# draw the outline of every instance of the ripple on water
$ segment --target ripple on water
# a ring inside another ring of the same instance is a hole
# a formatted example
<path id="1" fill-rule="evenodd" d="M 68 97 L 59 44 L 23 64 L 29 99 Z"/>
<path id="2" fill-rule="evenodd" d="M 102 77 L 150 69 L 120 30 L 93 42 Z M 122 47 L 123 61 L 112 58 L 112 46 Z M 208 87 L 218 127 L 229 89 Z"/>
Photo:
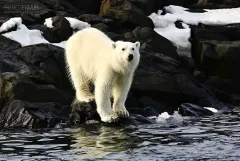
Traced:
<path id="1" fill-rule="evenodd" d="M 127 128 L 102 126 L 95 124 L 73 129 L 69 128 L 65 129 L 41 130 L 4 130 L 0 131 L 0 161 L 4 160 L 15 161 L 30 161 L 49 160 L 53 161 L 84 160 L 136 160 L 140 161 L 151 160 L 204 160 L 238 160 L 240 157 L 240 113 L 239 108 L 235 110 L 212 116 L 204 117 L 199 119 L 187 117 L 182 117 L 176 113 L 172 116 L 162 115 L 152 119 L 156 120 L 156 124 L 136 126 L 125 127 Z"/>

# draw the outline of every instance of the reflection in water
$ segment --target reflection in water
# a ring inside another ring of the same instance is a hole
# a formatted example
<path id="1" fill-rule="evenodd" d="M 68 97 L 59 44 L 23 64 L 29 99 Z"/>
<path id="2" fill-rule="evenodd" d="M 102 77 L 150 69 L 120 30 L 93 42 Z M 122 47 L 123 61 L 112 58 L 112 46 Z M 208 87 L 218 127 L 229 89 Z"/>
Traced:
<path id="1" fill-rule="evenodd" d="M 72 160 L 76 161 L 81 160 L 157 160 L 233 160 L 239 160 L 240 156 L 240 110 L 236 109 L 233 111 L 206 117 L 200 119 L 182 118 L 178 115 L 163 121 L 162 118 L 157 118 L 157 123 L 150 125 L 124 127 L 116 127 L 102 126 L 98 124 L 93 124 L 75 129 L 68 129 L 32 130 L 4 130 L 0 131 L 0 160 L 17 161 L 24 160 L 24 161 L 47 160 L 57 161 L 60 160 L 65 161 Z"/>
<path id="2" fill-rule="evenodd" d="M 126 151 L 131 148 L 136 147 L 141 143 L 141 141 L 138 137 L 131 135 L 130 136 L 132 129 L 131 131 L 126 129 L 114 127 L 100 126 L 99 128 L 96 124 L 95 126 L 87 127 L 79 129 L 80 130 L 71 137 L 73 137 L 75 141 L 73 142 L 76 142 L 70 146 L 75 150 L 73 151 L 81 155 L 82 160 L 83 159 L 104 158 L 104 156 L 123 151 Z"/>

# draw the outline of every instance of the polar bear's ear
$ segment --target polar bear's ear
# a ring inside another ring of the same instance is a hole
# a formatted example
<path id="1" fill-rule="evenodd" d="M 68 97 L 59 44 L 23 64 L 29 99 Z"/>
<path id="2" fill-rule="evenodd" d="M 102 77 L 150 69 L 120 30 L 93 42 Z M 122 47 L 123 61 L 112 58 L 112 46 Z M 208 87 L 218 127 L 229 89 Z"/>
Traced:
<path id="1" fill-rule="evenodd" d="M 116 47 L 116 44 L 114 42 L 112 45 L 113 49 L 117 48 Z"/>
<path id="2" fill-rule="evenodd" d="M 139 48 L 140 48 L 140 42 L 138 41 L 136 42 L 135 43 L 136 47 Z"/>

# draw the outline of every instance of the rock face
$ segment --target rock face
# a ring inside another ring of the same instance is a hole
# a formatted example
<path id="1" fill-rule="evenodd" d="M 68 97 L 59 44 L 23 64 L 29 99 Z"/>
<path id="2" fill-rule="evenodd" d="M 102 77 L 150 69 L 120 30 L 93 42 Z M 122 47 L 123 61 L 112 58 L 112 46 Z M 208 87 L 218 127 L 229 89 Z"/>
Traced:
<path id="1" fill-rule="evenodd" d="M 215 93 L 225 101 L 229 103 L 238 105 L 239 103 L 238 92 L 239 94 L 239 84 L 236 82 L 239 82 L 240 78 L 238 71 L 240 70 L 239 60 L 240 60 L 239 52 L 240 48 L 240 25 L 236 24 L 235 25 L 219 26 L 199 26 L 192 29 L 192 57 L 194 58 L 199 69 L 202 70 L 205 76 L 205 83 L 208 87 L 212 88 Z"/>
<path id="2" fill-rule="evenodd" d="M 48 28 L 50 27 L 43 26 L 41 30 L 45 39 L 52 43 L 58 43 L 64 41 L 66 41 L 73 33 L 73 29 L 72 29 L 68 20 L 61 16 L 56 16 L 52 18 L 52 22 L 53 28 Z"/>
<path id="3" fill-rule="evenodd" d="M 44 38 L 53 43 L 65 41 L 72 35 L 73 31 L 69 23 L 64 17 L 73 17 L 89 23 L 94 27 L 104 32 L 115 41 L 120 40 L 135 42 L 141 41 L 141 58 L 139 66 L 136 71 L 133 83 L 126 102 L 126 106 L 131 116 L 127 119 L 120 118 L 115 126 L 150 124 L 154 122 L 146 117 L 157 116 L 164 112 L 172 114 L 176 111 L 185 116 L 201 117 L 206 115 L 210 115 L 214 113 L 202 107 L 211 107 L 221 110 L 227 110 L 233 107 L 228 104 L 240 105 L 239 89 L 239 58 L 240 35 L 239 24 L 223 26 L 207 26 L 201 25 L 192 27 L 192 56 L 194 60 L 179 57 L 175 46 L 168 40 L 155 32 L 153 22 L 147 16 L 151 13 L 169 4 L 191 7 L 191 12 L 202 12 L 201 7 L 210 4 L 220 6 L 214 1 L 182 0 L 178 1 L 172 0 L 82 0 L 75 1 L 71 0 L 56 0 L 52 1 L 40 0 L 34 0 L 30 2 L 25 0 L 19 0 L 15 5 L 29 5 L 33 7 L 23 12 L 14 12 L 9 8 L 5 8 L 4 12 L 0 17 L 0 25 L 12 17 L 21 17 L 28 28 L 41 30 Z M 75 93 L 69 80 L 65 65 L 64 49 L 50 44 L 39 44 L 22 47 L 19 43 L 0 35 L 0 127 L 49 128 L 55 127 L 59 123 L 65 123 L 69 127 L 93 123 L 102 123 L 96 111 L 96 105 L 94 101 L 87 103 L 74 101 Z M 53 17 L 53 28 L 49 28 L 43 25 L 45 18 Z M 239 2 L 229 1 L 221 1 L 220 5 L 229 6 L 236 6 Z M 11 5 L 11 1 L 3 0 L 0 4 Z M 13 26 L 8 32 L 17 30 L 17 26 Z M 176 22 L 177 27 L 182 28 L 181 22 Z"/>
<path id="4" fill-rule="evenodd" d="M 149 27 L 153 28 L 154 26 L 154 25 L 151 19 L 146 16 L 141 9 L 138 8 L 130 2 L 126 0 L 119 0 L 121 1 L 113 0 L 103 0 L 102 3 L 100 13 L 101 16 L 107 17 L 111 18 L 115 20 L 119 20 L 119 21 L 128 23 L 131 25 L 136 25 L 145 27 Z"/>

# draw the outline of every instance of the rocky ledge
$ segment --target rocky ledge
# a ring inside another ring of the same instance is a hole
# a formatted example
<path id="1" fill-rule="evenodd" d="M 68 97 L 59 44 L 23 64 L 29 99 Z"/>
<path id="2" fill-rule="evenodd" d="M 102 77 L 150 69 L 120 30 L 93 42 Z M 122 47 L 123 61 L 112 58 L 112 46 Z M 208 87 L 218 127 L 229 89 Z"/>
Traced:
<path id="1" fill-rule="evenodd" d="M 61 122 L 71 126 L 78 126 L 85 123 L 100 123 L 96 108 L 95 102 L 85 103 L 73 103 L 74 97 L 74 92 L 66 73 L 64 55 L 64 49 L 54 44 L 66 41 L 79 27 L 74 27 L 65 17 L 72 17 L 78 20 L 83 21 L 104 32 L 114 40 L 141 41 L 141 61 L 135 75 L 134 81 L 127 99 L 126 106 L 131 116 L 126 119 L 120 118 L 117 125 L 135 125 L 154 122 L 147 117 L 156 116 L 167 111 L 170 115 L 177 111 L 180 115 L 198 117 L 215 114 L 207 106 L 219 111 L 231 109 L 235 106 L 239 106 L 240 102 L 239 70 L 240 28 L 240 24 L 216 26 L 204 25 L 191 26 L 191 33 L 192 57 L 180 57 L 174 44 L 166 38 L 158 34 L 154 29 L 154 24 L 148 15 L 170 4 L 188 7 L 194 12 L 200 12 L 202 8 L 215 8 L 238 7 L 239 3 L 232 1 L 221 1 L 221 5 L 214 1 L 190 1 L 186 0 L 177 2 L 166 0 L 159 1 L 155 0 L 138 1 L 132 0 L 123 0 L 119 1 L 111 0 L 81 0 L 77 1 L 57 0 L 52 1 L 38 0 L 31 1 L 19 0 L 16 5 L 32 5 L 37 6 L 36 12 L 26 11 L 19 13 L 3 10 L 0 19 L 0 47 L 0 126 L 7 128 L 13 127 L 30 128 L 41 128 L 54 127 Z M 14 25 L 4 29 L 4 23 L 13 17 L 20 17 L 27 29 L 34 31 L 38 29 L 48 43 L 37 43 L 30 45 L 12 40 L 5 35 L 20 30 L 22 26 Z M 52 27 L 44 26 L 44 20 L 52 16 Z M 1 4 L 10 6 L 11 2 L 0 0 Z M 181 29 L 181 21 L 175 24 Z"/>

